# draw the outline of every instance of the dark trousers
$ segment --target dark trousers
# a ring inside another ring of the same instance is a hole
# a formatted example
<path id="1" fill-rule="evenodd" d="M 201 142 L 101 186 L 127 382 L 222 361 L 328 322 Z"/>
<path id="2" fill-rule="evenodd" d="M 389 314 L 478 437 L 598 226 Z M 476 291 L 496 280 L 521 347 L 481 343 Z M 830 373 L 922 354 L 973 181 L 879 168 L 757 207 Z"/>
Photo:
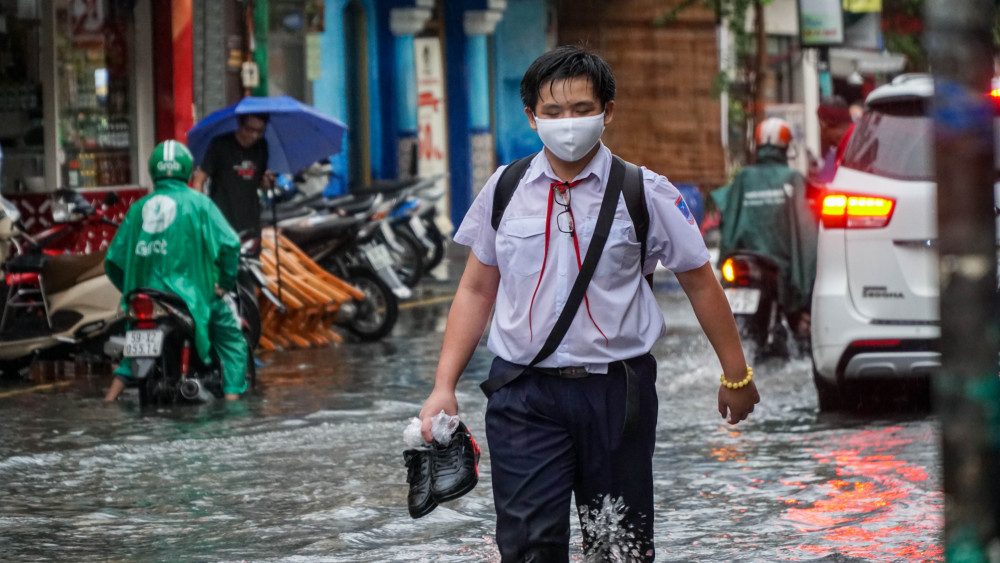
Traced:
<path id="1" fill-rule="evenodd" d="M 597 558 L 614 548 L 628 554 L 627 561 L 653 561 L 652 457 L 657 416 L 656 361 L 648 354 L 628 361 L 637 379 L 639 401 L 638 424 L 628 435 L 623 435 L 626 397 L 626 378 L 621 363 L 611 364 L 608 374 L 596 374 L 577 379 L 566 379 L 529 370 L 490 396 L 486 413 L 486 432 L 490 454 L 493 490 L 497 519 L 496 539 L 503 562 L 568 562 L 570 494 L 574 493 L 584 535 L 584 551 Z M 492 364 L 490 378 L 519 367 L 497 357 Z"/>

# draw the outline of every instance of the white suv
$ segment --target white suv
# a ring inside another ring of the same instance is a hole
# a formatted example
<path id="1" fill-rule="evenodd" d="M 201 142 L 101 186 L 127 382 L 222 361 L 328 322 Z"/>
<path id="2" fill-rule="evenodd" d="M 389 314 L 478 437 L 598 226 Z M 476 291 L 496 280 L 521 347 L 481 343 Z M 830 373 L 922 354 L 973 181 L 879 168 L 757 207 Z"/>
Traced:
<path id="1" fill-rule="evenodd" d="M 811 346 L 815 381 L 821 411 L 849 405 L 858 399 L 857 392 L 864 381 L 908 378 L 925 379 L 941 366 L 937 345 L 939 334 L 936 193 L 933 162 L 932 123 L 929 110 L 934 85 L 929 75 L 904 75 L 870 93 L 864 113 L 852 137 L 838 171 L 821 196 L 816 279 L 813 293 Z"/>

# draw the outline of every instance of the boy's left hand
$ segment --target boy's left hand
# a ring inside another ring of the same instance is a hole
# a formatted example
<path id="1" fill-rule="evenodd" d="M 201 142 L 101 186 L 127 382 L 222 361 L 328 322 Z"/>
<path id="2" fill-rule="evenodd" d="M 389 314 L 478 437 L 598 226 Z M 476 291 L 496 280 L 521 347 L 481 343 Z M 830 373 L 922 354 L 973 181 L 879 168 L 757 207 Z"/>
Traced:
<path id="1" fill-rule="evenodd" d="M 722 417 L 727 419 L 728 423 L 734 425 L 746 419 L 754 409 L 754 405 L 760 402 L 760 396 L 754 382 L 750 381 L 746 386 L 739 389 L 731 389 L 720 384 L 718 395 L 718 409 Z"/>

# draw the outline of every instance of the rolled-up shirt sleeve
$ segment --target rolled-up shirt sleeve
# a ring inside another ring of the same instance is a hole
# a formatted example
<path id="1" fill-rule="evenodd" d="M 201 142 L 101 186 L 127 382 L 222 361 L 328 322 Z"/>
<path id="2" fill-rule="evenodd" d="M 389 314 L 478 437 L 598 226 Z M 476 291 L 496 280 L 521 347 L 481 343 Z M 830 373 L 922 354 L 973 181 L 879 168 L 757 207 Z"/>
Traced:
<path id="1" fill-rule="evenodd" d="M 645 193 L 650 222 L 647 240 L 647 255 L 643 275 L 654 272 L 657 262 L 673 272 L 684 272 L 700 267 L 709 260 L 709 254 L 703 238 L 692 213 L 677 188 L 663 176 L 643 169 Z"/>
<path id="2" fill-rule="evenodd" d="M 496 183 L 505 166 L 502 166 L 495 171 L 485 184 L 475 199 L 452 239 L 456 242 L 469 247 L 483 265 L 497 266 L 496 247 L 497 230 L 493 229 L 491 222 L 493 199 Z"/>

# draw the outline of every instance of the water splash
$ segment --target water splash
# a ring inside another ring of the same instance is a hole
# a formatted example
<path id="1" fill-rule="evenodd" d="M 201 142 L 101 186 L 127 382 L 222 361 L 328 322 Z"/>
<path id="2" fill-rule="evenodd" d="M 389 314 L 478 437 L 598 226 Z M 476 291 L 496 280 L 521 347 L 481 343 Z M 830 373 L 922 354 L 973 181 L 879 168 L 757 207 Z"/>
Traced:
<path id="1" fill-rule="evenodd" d="M 643 542 L 639 537 L 640 533 L 628 519 L 628 509 L 623 498 L 615 498 L 606 494 L 601 501 L 601 506 L 595 509 L 582 504 L 579 509 L 582 530 L 586 539 L 585 562 L 604 562 L 625 563 L 643 561 L 642 552 Z"/>

